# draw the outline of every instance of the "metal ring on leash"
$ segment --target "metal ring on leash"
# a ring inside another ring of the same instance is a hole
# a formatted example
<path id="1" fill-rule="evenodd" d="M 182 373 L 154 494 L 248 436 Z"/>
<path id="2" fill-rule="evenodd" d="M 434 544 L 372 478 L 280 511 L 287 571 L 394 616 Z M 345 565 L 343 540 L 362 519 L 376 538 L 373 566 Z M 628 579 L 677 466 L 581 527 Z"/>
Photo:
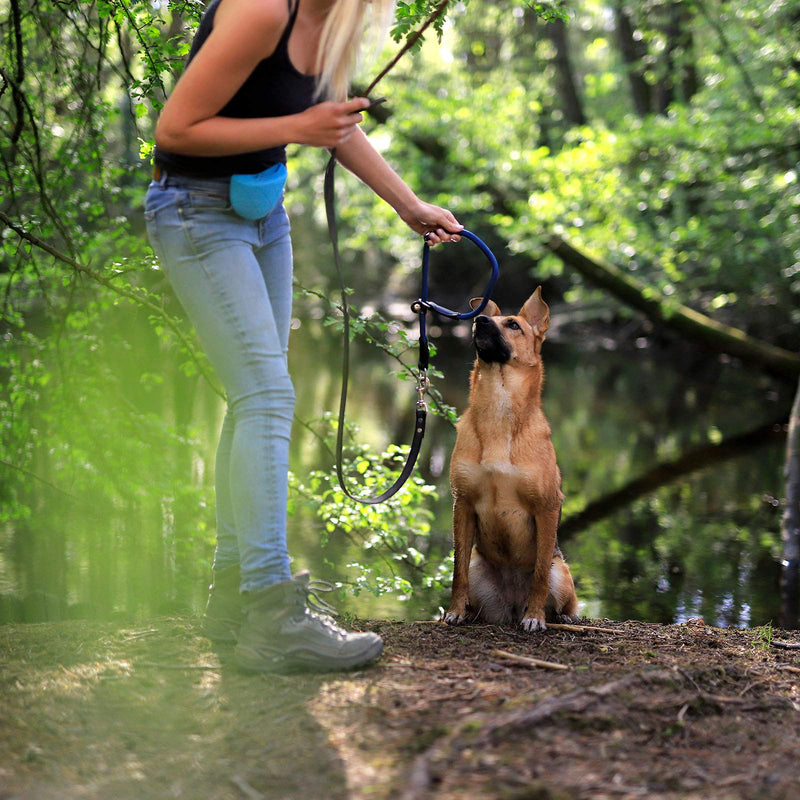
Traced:
<path id="1" fill-rule="evenodd" d="M 475 244 L 480 249 L 491 265 L 491 274 L 479 305 L 467 312 L 460 312 L 446 308 L 430 300 L 428 284 L 430 252 L 430 244 L 425 240 L 422 258 L 422 276 L 421 297 L 411 305 L 411 310 L 419 316 L 420 339 L 419 368 L 421 374 L 426 373 L 429 363 L 429 354 L 426 317 L 427 312 L 431 311 L 449 319 L 458 320 L 467 320 L 472 319 L 481 313 L 488 303 L 497 281 L 499 274 L 499 266 L 496 258 L 490 249 L 477 235 L 466 229 L 462 229 L 459 234 Z"/>
<path id="2" fill-rule="evenodd" d="M 428 280 L 430 253 L 429 234 L 425 234 L 422 261 L 422 285 L 421 296 L 412 306 L 413 313 L 420 313 L 424 310 L 429 310 L 451 319 L 465 320 L 474 318 L 484 310 L 490 298 L 496 284 L 499 274 L 499 266 L 496 258 L 490 249 L 477 235 L 466 229 L 463 229 L 457 234 L 473 242 L 481 251 L 490 263 L 492 271 L 489 281 L 483 293 L 481 303 L 474 309 L 468 312 L 460 312 L 448 309 L 428 299 Z"/>

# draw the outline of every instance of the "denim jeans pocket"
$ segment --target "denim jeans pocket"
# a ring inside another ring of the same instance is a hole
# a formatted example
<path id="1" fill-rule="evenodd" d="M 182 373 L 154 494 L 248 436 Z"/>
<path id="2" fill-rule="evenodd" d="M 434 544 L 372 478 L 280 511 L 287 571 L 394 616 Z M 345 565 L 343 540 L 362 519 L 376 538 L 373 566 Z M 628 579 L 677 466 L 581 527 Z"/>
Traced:
<path id="1" fill-rule="evenodd" d="M 172 187 L 166 187 L 156 182 L 152 182 L 149 187 L 144 202 L 144 217 L 147 222 L 153 222 L 158 214 L 162 211 L 168 208 L 181 206 L 186 202 L 185 197 L 185 192 Z"/>
<path id="2" fill-rule="evenodd" d="M 224 192 L 224 188 L 220 186 L 220 189 L 213 191 L 190 189 L 187 193 L 187 201 L 184 207 L 184 211 L 191 213 L 202 213 L 208 211 L 218 212 L 233 211 L 229 194 Z"/>

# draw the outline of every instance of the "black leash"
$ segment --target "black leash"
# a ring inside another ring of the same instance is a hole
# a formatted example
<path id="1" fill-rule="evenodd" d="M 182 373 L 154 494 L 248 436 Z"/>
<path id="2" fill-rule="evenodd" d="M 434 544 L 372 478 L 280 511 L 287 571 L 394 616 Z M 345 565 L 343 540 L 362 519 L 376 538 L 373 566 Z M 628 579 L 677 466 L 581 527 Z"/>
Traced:
<path id="1" fill-rule="evenodd" d="M 408 455 L 401 473 L 392 485 L 379 495 L 365 498 L 352 494 L 345 484 L 343 469 L 343 449 L 347 393 L 349 374 L 350 313 L 338 246 L 338 231 L 335 208 L 335 185 L 334 178 L 336 158 L 333 150 L 325 170 L 324 195 L 328 228 L 331 241 L 334 261 L 340 286 L 343 321 L 343 349 L 342 378 L 336 448 L 336 471 L 340 487 L 347 497 L 362 504 L 376 505 L 393 497 L 409 478 L 415 466 L 425 432 L 427 409 L 425 397 L 429 387 L 428 371 L 429 363 L 429 348 L 427 334 L 426 315 L 429 310 L 453 320 L 468 320 L 480 314 L 488 302 L 499 275 L 499 267 L 496 259 L 489 248 L 474 234 L 464 229 L 459 234 L 476 244 L 488 259 L 492 267 L 492 273 L 480 304 L 469 312 L 457 312 L 441 306 L 431 301 L 428 296 L 428 282 L 430 247 L 426 239 L 423 246 L 422 267 L 422 286 L 420 298 L 411 305 L 412 311 L 418 315 L 420 332 L 418 369 L 416 389 L 417 395 L 414 432 Z"/>

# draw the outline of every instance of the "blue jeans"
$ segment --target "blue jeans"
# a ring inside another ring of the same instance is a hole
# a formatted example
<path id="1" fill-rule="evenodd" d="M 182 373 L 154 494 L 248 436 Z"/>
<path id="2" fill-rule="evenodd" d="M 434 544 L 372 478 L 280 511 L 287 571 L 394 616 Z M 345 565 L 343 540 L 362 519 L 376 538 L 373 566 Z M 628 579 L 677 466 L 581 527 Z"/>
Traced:
<path id="1" fill-rule="evenodd" d="M 144 204 L 149 240 L 210 361 L 225 387 L 228 402 L 216 456 L 217 545 L 214 560 L 215 571 L 239 563 L 242 591 L 254 591 L 291 577 L 286 541 L 289 444 L 295 397 L 287 363 L 292 294 L 292 255 L 289 220 L 281 202 L 265 219 L 253 221 L 239 217 L 229 204 L 229 179 L 204 179 L 164 174 L 150 185 Z"/>

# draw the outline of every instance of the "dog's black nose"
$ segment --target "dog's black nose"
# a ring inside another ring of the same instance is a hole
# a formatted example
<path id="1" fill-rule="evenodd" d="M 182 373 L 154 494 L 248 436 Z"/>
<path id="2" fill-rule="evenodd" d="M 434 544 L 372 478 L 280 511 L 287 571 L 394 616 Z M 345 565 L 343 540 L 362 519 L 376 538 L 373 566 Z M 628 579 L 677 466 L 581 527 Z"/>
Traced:
<path id="1" fill-rule="evenodd" d="M 496 322 L 490 317 L 486 315 L 479 315 L 475 320 L 473 332 L 473 343 L 480 359 L 488 363 L 505 363 L 510 357 L 510 348 Z"/>

